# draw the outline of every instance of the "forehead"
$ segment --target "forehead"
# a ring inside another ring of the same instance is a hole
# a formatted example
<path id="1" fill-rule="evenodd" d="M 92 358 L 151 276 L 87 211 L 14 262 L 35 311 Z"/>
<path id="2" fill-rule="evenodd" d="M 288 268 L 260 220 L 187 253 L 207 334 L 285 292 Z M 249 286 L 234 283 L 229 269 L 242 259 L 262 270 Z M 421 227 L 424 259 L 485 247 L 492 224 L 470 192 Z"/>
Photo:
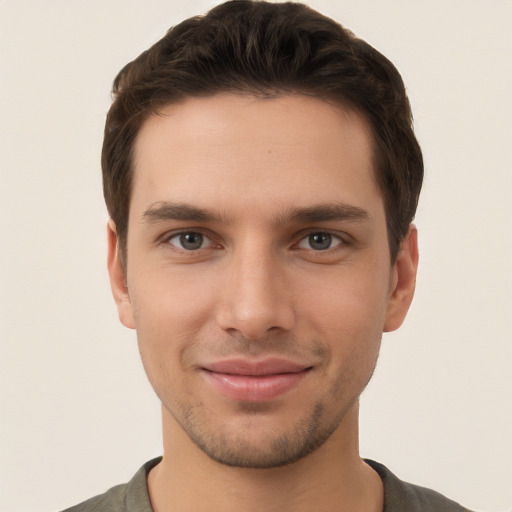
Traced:
<path id="1" fill-rule="evenodd" d="M 372 140 L 368 126 L 360 115 L 344 107 L 303 95 L 282 96 L 270 99 L 262 99 L 247 95 L 220 94 L 207 98 L 192 98 L 166 107 L 157 115 L 150 116 L 141 127 L 136 142 L 134 156 L 134 175 L 132 187 L 132 208 L 145 208 L 153 202 L 170 200 L 193 201 L 200 206 L 211 207 L 214 200 L 217 209 L 228 209 L 232 206 L 255 205 L 266 203 L 265 208 L 304 206 L 321 202 L 348 202 L 360 201 L 373 202 L 379 208 L 382 201 L 374 180 Z"/>

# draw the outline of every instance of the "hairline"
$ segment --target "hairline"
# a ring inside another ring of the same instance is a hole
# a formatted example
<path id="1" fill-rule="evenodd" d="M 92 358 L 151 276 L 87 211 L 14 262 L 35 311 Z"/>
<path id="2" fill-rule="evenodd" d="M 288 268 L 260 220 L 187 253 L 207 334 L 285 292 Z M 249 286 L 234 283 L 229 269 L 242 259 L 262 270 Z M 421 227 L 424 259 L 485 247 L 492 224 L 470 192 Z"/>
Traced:
<path id="1" fill-rule="evenodd" d="M 223 94 L 233 95 L 235 97 L 252 97 L 259 100 L 274 99 L 290 96 L 304 96 L 324 102 L 343 112 L 357 116 L 363 123 L 368 135 L 372 154 L 370 155 L 373 178 L 383 201 L 385 212 L 387 238 L 391 264 L 395 262 L 401 240 L 398 240 L 397 247 L 393 247 L 388 216 L 388 206 L 385 191 L 385 187 L 382 182 L 383 169 L 379 170 L 381 166 L 378 138 L 373 124 L 363 109 L 347 99 L 333 94 L 319 94 L 295 87 L 258 87 L 253 86 L 225 88 L 221 87 L 212 87 L 211 91 L 194 93 L 182 93 L 174 98 L 170 98 L 140 111 L 136 117 L 136 133 L 132 142 L 128 159 L 129 165 L 129 187 L 127 200 L 126 219 L 123 232 L 117 233 L 119 241 L 119 249 L 121 261 L 126 272 L 129 218 L 135 171 L 135 155 L 138 137 L 144 125 L 151 116 L 164 116 L 164 110 L 173 105 L 178 105 L 191 99 L 204 98 L 211 98 Z"/>

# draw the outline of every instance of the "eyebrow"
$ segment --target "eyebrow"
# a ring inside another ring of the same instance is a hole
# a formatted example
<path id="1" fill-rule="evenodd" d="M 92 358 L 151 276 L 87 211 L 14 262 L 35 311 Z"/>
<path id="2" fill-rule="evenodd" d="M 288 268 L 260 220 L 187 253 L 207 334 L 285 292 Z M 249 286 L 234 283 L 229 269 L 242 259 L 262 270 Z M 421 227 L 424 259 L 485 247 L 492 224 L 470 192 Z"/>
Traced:
<path id="1" fill-rule="evenodd" d="M 296 223 L 301 224 L 330 221 L 366 221 L 370 219 L 369 212 L 359 207 L 343 203 L 328 203 L 304 207 L 290 208 L 277 216 L 274 222 L 278 225 L 289 223 Z M 229 219 L 224 215 L 215 213 L 211 210 L 197 207 L 187 203 L 176 203 L 164 201 L 160 201 L 150 205 L 142 215 L 143 221 L 151 223 L 155 222 L 173 220 L 203 222 L 219 222 L 228 223 Z"/>
<path id="2" fill-rule="evenodd" d="M 210 222 L 220 220 L 218 215 L 217 215 L 210 210 L 196 207 L 186 203 L 175 203 L 164 201 L 160 201 L 150 205 L 145 211 L 142 216 L 143 220 L 147 222 L 154 222 L 170 220 L 194 221 L 201 222 Z"/>
<path id="3" fill-rule="evenodd" d="M 299 208 L 293 208 L 277 218 L 278 223 L 294 222 L 299 223 L 305 223 L 331 221 L 366 221 L 370 219 L 369 213 L 365 210 L 356 206 L 343 203 L 328 203 Z"/>

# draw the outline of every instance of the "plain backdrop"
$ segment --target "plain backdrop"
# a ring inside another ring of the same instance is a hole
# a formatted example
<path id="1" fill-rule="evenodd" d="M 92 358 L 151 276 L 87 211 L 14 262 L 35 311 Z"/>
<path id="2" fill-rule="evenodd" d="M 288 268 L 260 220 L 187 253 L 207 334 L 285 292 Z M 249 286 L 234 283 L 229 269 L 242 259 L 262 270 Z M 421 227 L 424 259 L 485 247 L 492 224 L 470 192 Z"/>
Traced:
<path id="1" fill-rule="evenodd" d="M 163 35 L 167 28 L 191 15 L 204 12 L 215 3 L 207 0 L 0 0 L 0 343 L 0 508 L 2 512 L 56 511 L 128 480 L 143 462 L 161 453 L 160 409 L 140 364 L 134 333 L 120 326 L 107 280 L 105 227 L 107 216 L 102 198 L 99 159 L 105 114 L 109 106 L 111 81 L 120 68 Z M 309 4 L 341 22 L 387 55 L 400 69 L 408 88 L 426 164 L 426 181 L 416 222 L 420 233 L 421 258 L 416 298 L 405 325 L 396 333 L 384 337 L 381 358 L 374 378 L 362 398 L 361 455 L 382 461 L 401 478 L 434 488 L 477 511 L 512 511 L 512 194 L 512 0 L 312 0 Z"/>

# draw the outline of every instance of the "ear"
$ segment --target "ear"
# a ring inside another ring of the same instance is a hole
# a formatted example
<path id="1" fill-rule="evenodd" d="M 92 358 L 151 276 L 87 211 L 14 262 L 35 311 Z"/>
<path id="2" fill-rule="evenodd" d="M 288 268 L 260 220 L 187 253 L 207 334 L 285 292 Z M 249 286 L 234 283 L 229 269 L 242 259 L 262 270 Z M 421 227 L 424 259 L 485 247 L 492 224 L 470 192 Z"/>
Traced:
<path id="1" fill-rule="evenodd" d="M 113 296 L 117 306 L 120 321 L 125 326 L 129 328 L 135 329 L 135 324 L 132 306 L 128 290 L 126 279 L 126 272 L 119 253 L 119 246 L 115 223 L 110 219 L 107 225 L 108 247 L 108 269 Z"/>
<path id="2" fill-rule="evenodd" d="M 384 326 L 384 332 L 394 331 L 400 327 L 406 316 L 414 295 L 419 255 L 418 253 L 417 232 L 416 228 L 412 223 L 405 238 L 402 242 L 392 272 L 391 284 Z"/>

